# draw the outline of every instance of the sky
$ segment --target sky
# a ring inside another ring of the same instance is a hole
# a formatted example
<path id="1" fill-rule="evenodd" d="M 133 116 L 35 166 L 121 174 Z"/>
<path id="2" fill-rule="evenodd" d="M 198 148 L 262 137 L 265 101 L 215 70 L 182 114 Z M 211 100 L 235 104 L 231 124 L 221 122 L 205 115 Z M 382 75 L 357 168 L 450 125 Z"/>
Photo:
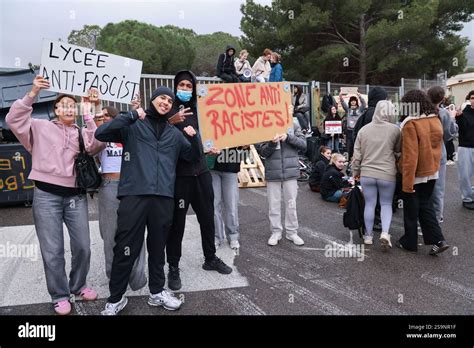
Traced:
<path id="1" fill-rule="evenodd" d="M 39 65 L 43 38 L 66 41 L 70 31 L 80 29 L 85 25 L 97 24 L 103 26 L 110 22 L 116 23 L 128 19 L 132 19 L 160 26 L 169 24 L 192 29 L 199 34 L 206 34 L 218 31 L 224 31 L 236 36 L 242 35 L 240 28 L 240 22 L 242 15 L 239 8 L 246 0 L 69 0 L 0 0 L 0 67 L 27 67 L 29 62 Z M 474 46 L 474 20 L 466 25 L 461 34 L 471 39 L 471 46 Z M 258 3 L 270 5 L 272 0 L 254 0 Z"/>

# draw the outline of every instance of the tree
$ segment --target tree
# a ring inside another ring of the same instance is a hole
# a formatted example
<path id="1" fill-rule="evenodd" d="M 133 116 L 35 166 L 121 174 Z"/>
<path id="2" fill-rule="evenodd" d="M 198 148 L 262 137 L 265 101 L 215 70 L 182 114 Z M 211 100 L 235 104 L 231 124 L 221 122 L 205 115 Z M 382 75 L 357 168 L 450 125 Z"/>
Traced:
<path id="1" fill-rule="evenodd" d="M 194 61 L 195 53 L 189 41 L 183 36 L 177 34 L 170 30 L 131 20 L 127 20 L 116 24 L 108 23 L 103 29 L 97 43 L 97 48 L 104 51 L 136 59 L 143 61 L 143 65 L 142 72 L 153 74 L 174 74 L 181 69 L 189 69 Z"/>
<path id="2" fill-rule="evenodd" d="M 336 80 L 340 82 L 365 84 L 369 83 L 398 84 L 401 77 L 416 78 L 424 74 L 433 77 L 441 70 L 447 70 L 450 75 L 462 71 L 466 63 L 466 47 L 470 41 L 455 34 L 463 27 L 458 23 L 472 20 L 474 11 L 474 2 L 459 0 L 415 0 L 393 1 L 365 0 L 274 0 L 271 6 L 261 6 L 250 0 L 240 8 L 242 12 L 241 28 L 245 35 L 243 39 L 244 45 L 250 48 L 252 53 L 257 54 L 267 47 L 281 51 L 288 79 L 298 79 Z"/>
<path id="3" fill-rule="evenodd" d="M 84 25 L 83 29 L 79 30 L 74 30 L 69 34 L 68 39 L 68 43 L 84 47 L 91 48 L 95 48 L 97 40 L 101 33 L 101 27 L 97 25 Z"/>

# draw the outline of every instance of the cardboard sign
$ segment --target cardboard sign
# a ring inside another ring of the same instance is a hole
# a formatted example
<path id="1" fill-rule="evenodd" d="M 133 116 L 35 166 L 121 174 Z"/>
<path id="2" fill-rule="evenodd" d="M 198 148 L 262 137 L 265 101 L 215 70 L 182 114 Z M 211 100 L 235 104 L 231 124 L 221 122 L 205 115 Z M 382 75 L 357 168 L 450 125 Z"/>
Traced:
<path id="1" fill-rule="evenodd" d="M 342 121 L 325 121 L 325 133 L 328 134 L 342 134 Z"/>
<path id="2" fill-rule="evenodd" d="M 358 87 L 341 87 L 340 93 L 345 94 L 357 95 L 358 89 Z"/>
<path id="3" fill-rule="evenodd" d="M 100 94 L 100 99 L 130 104 L 133 97 L 139 90 L 142 65 L 141 61 L 115 55 L 58 41 L 44 39 L 43 43 L 40 74 L 50 82 L 50 91 L 81 96 L 87 96 L 89 88 L 97 88 Z"/>
<path id="4" fill-rule="evenodd" d="M 277 134 L 287 133 L 293 126 L 293 120 L 290 110 L 292 104 L 291 97 L 291 85 L 285 81 L 276 83 L 239 83 L 217 84 L 201 84 L 197 86 L 198 98 L 198 115 L 200 132 L 204 148 L 208 149 L 214 147 L 221 149 L 258 143 L 271 140 Z"/>

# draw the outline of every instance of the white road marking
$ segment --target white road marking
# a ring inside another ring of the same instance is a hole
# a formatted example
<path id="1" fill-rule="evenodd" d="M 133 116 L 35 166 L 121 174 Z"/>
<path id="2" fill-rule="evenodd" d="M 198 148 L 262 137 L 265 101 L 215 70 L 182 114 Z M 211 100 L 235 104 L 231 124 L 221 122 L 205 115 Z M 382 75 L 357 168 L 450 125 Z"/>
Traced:
<path id="1" fill-rule="evenodd" d="M 223 302 L 227 304 L 230 303 L 234 311 L 234 314 L 241 315 L 265 315 L 266 313 L 245 295 L 240 293 L 233 289 L 229 289 L 221 292 L 216 293 L 215 296 Z"/>
<path id="2" fill-rule="evenodd" d="M 441 277 L 432 276 L 428 273 L 422 274 L 421 279 L 431 284 L 451 292 L 455 294 L 465 298 L 471 301 L 474 301 L 474 288 L 466 286 L 457 282 Z"/>

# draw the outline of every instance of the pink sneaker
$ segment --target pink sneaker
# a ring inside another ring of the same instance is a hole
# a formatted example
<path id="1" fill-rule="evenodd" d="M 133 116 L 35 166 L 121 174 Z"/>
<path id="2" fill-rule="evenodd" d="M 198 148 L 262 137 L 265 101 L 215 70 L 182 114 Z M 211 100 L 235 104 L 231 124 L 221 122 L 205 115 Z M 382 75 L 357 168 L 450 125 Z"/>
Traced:
<path id="1" fill-rule="evenodd" d="M 87 301 L 91 301 L 96 300 L 98 296 L 97 292 L 90 288 L 84 288 L 79 295 L 83 300 Z"/>
<path id="2" fill-rule="evenodd" d="M 64 300 L 57 302 L 54 307 L 55 311 L 58 315 L 68 315 L 71 311 L 71 305 L 69 301 L 67 300 Z"/>

